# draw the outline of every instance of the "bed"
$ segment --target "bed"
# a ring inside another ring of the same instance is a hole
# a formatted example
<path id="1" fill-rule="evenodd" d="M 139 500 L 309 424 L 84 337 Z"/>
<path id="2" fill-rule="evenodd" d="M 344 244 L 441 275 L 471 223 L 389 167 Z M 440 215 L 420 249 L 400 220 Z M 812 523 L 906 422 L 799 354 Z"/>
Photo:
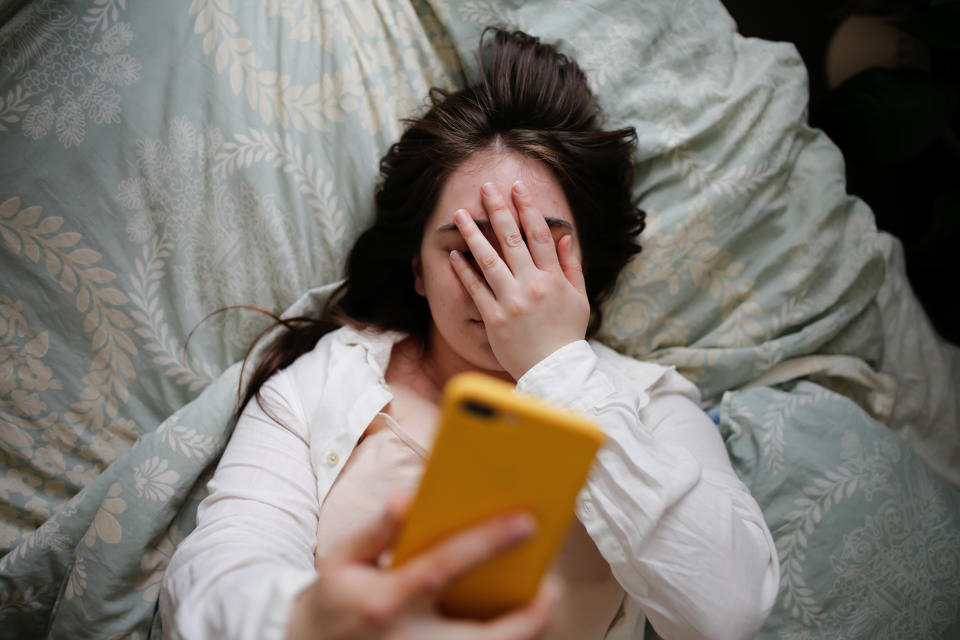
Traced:
<path id="1" fill-rule="evenodd" d="M 842 155 L 824 134 L 806 126 L 806 70 L 792 45 L 742 38 L 718 0 L 585 1 L 401 0 L 298 0 L 162 2 L 0 1 L 0 497 L 0 635 L 11 637 L 159 638 L 156 604 L 161 576 L 174 548 L 193 527 L 195 510 L 230 431 L 244 349 L 269 320 L 244 308 L 206 317 L 232 304 L 300 314 L 318 308 L 340 277 L 345 250 L 370 221 L 377 158 L 399 134 L 402 118 L 418 111 L 429 86 L 461 87 L 474 71 L 478 34 L 488 23 L 523 28 L 575 55 L 587 71 L 610 126 L 635 125 L 639 135 L 637 196 L 649 215 L 643 253 L 628 267 L 607 307 L 601 338 L 636 357 L 676 366 L 697 383 L 741 477 L 756 495 L 776 541 L 782 573 L 780 594 L 761 638 L 960 638 L 960 349 L 938 338 L 909 288 L 898 240 L 877 230 L 869 207 L 845 193 Z"/>

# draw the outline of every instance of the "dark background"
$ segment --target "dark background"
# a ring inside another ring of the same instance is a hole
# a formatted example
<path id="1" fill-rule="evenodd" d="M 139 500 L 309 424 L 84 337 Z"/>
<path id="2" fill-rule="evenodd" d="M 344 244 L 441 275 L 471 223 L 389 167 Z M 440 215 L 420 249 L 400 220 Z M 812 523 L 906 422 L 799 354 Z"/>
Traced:
<path id="1" fill-rule="evenodd" d="M 794 43 L 806 65 L 810 81 L 810 125 L 823 129 L 844 152 L 848 192 L 864 199 L 875 212 L 878 227 L 897 236 L 904 244 L 908 276 L 916 293 L 939 333 L 955 344 L 960 344 L 960 201 L 960 118 L 956 103 L 960 78 L 957 47 L 960 43 L 960 28 L 941 26 L 948 44 L 931 47 L 922 44 L 930 56 L 929 78 L 914 69 L 910 77 L 919 81 L 934 80 L 934 97 L 954 113 L 935 142 L 879 162 L 877 153 L 863 153 L 863 138 L 885 141 L 900 135 L 902 140 L 919 140 L 931 132 L 915 129 L 939 120 L 923 110 L 931 107 L 923 92 L 908 84 L 883 87 L 885 93 L 875 93 L 866 101 L 850 98 L 852 79 L 830 90 L 827 85 L 825 60 L 828 45 L 838 25 L 851 14 L 891 17 L 898 20 L 908 13 L 932 4 L 951 4 L 950 0 L 926 2 L 888 0 L 785 3 L 759 0 L 722 0 L 743 36 Z M 863 127 L 872 117 L 876 131 L 849 131 L 855 127 Z M 877 46 L 867 39 L 855 43 L 857 47 Z M 948 8 L 960 15 L 960 1 Z"/>

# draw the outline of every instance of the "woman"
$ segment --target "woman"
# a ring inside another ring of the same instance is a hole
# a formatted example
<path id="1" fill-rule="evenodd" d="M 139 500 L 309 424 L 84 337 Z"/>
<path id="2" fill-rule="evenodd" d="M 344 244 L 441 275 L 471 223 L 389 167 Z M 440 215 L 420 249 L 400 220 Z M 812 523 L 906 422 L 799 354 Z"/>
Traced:
<path id="1" fill-rule="evenodd" d="M 663 638 L 737 638 L 755 635 L 773 604 L 778 588 L 777 555 L 758 506 L 735 475 L 713 422 L 699 409 L 697 389 L 671 369 L 631 360 L 587 339 L 601 324 L 600 305 L 627 261 L 640 250 L 634 238 L 643 229 L 643 213 L 631 202 L 633 130 L 603 131 L 584 75 L 576 64 L 526 34 L 496 31 L 481 82 L 458 93 L 431 92 L 432 108 L 409 126 L 382 161 L 375 224 L 359 238 L 348 260 L 347 279 L 321 318 L 293 322 L 259 362 L 247 390 L 242 413 L 198 514 L 198 528 L 181 544 L 166 573 L 161 601 L 165 630 L 185 637 L 485 639 L 638 638 L 646 617 Z M 524 391 L 593 415 L 609 437 L 578 500 L 577 520 L 538 598 L 527 607 L 485 623 L 444 618 L 432 607 L 436 592 L 463 571 L 531 535 L 536 525 L 525 514 L 508 514 L 453 537 L 397 570 L 382 569 L 379 560 L 392 544 L 427 451 L 443 385 L 454 373 L 473 369 L 508 380 Z"/>

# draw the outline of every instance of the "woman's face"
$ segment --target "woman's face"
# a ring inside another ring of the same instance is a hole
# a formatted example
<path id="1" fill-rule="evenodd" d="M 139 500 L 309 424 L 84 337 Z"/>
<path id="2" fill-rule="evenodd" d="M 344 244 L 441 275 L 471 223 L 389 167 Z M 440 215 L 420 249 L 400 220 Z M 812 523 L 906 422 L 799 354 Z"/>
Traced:
<path id="1" fill-rule="evenodd" d="M 577 258 L 582 258 L 573 216 L 561 187 L 549 168 L 539 160 L 521 155 L 513 151 L 491 147 L 475 155 L 453 172 L 442 189 L 435 209 L 427 221 L 419 255 L 413 262 L 416 292 L 426 298 L 432 317 L 430 332 L 430 356 L 446 376 L 465 370 L 481 370 L 502 377 L 506 375 L 490 348 L 479 312 L 451 266 L 449 256 L 451 249 L 467 253 L 466 244 L 453 222 L 454 211 L 461 208 L 467 210 L 476 221 L 493 247 L 501 251 L 481 201 L 480 189 L 485 182 L 493 182 L 509 203 L 514 217 L 518 217 L 511 196 L 513 183 L 521 179 L 552 230 L 555 245 L 563 235 L 571 234 Z"/>

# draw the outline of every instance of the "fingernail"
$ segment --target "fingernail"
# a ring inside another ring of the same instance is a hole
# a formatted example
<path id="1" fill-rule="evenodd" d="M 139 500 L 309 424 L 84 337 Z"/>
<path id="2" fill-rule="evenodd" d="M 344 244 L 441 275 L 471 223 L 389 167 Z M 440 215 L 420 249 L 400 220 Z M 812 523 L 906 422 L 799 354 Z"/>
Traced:
<path id="1" fill-rule="evenodd" d="M 457 209 L 454 214 L 454 221 L 458 223 L 462 224 L 466 223 L 469 216 L 466 210 L 462 209 Z"/>
<path id="2" fill-rule="evenodd" d="M 559 604 L 563 594 L 562 589 L 555 578 L 546 578 L 548 580 L 544 586 L 546 593 L 545 604 L 549 611 L 551 610 Z"/>
<path id="3" fill-rule="evenodd" d="M 514 193 L 522 196 L 527 194 L 526 188 L 522 181 L 518 180 L 513 184 Z"/>
<path id="4" fill-rule="evenodd" d="M 536 531 L 537 525 L 536 520 L 530 515 L 525 514 L 513 518 L 510 524 L 510 534 L 513 539 L 520 540 L 528 538 Z"/>
<path id="5" fill-rule="evenodd" d="M 482 185 L 482 191 L 485 196 L 491 197 L 495 195 L 495 188 L 492 182 L 487 182 Z"/>

